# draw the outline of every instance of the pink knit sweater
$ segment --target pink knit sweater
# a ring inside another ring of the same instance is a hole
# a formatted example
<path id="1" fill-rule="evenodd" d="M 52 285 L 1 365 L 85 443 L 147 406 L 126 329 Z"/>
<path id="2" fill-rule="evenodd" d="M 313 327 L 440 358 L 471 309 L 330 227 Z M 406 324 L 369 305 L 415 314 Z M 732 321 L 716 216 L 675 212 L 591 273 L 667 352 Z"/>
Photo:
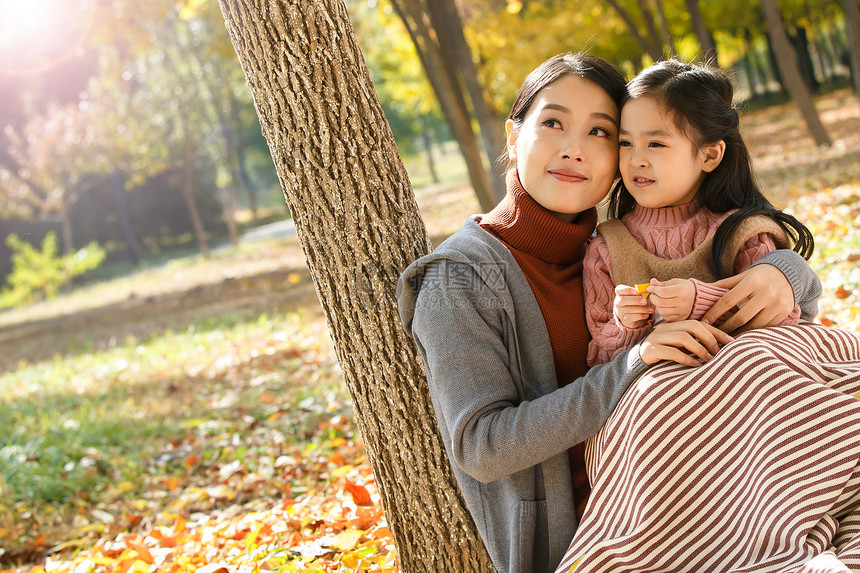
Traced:
<path id="1" fill-rule="evenodd" d="M 645 327 L 633 329 L 625 328 L 613 315 L 614 288 L 616 284 L 613 277 L 607 242 L 599 235 L 589 245 L 584 263 L 584 280 L 586 319 L 592 338 L 588 353 L 588 362 L 590 366 L 607 362 L 624 349 L 631 347 L 646 336 L 654 326 L 653 319 Z M 694 202 L 680 206 L 654 209 L 637 206 L 621 220 L 636 240 L 647 250 L 665 259 L 678 259 L 689 254 L 710 235 L 714 233 L 719 225 L 731 212 L 716 214 L 705 208 L 698 208 Z M 762 233 L 747 242 L 736 255 L 733 272 L 738 273 L 776 248 L 770 234 Z M 692 278 L 696 288 L 696 296 L 693 309 L 689 318 L 699 320 L 727 290 Z M 800 308 L 796 307 L 782 324 L 797 324 L 800 316 Z"/>

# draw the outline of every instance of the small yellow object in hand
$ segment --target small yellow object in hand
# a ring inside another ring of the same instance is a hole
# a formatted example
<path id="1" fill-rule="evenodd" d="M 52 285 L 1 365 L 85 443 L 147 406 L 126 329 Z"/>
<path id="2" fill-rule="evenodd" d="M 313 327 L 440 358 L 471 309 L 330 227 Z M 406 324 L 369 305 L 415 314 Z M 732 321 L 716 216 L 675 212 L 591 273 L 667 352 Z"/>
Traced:
<path id="1" fill-rule="evenodd" d="M 647 300 L 648 296 L 650 293 L 646 290 L 650 283 L 640 283 L 642 284 L 637 284 L 635 285 L 635 289 L 642 295 L 643 299 Z"/>

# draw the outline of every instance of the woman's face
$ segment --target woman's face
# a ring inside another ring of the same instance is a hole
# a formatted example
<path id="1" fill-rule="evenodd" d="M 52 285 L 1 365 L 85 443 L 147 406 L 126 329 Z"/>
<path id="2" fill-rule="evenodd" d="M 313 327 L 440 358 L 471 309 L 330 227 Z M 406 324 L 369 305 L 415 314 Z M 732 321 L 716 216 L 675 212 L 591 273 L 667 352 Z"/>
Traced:
<path id="1" fill-rule="evenodd" d="M 506 122 L 508 156 L 516 164 L 522 186 L 535 201 L 564 220 L 571 221 L 580 213 L 598 204 L 606 195 L 618 170 L 618 136 L 619 110 L 606 91 L 595 83 L 575 75 L 568 75 L 543 88 L 536 96 L 519 129 L 515 129 L 512 119 Z"/>

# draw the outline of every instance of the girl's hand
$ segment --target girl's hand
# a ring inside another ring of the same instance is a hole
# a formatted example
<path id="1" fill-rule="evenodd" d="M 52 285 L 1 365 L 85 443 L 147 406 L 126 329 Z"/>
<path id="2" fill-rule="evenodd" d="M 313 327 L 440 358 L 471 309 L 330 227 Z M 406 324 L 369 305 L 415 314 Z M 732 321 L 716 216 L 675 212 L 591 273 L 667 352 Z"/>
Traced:
<path id="1" fill-rule="evenodd" d="M 733 340 L 731 336 L 711 325 L 693 320 L 686 320 L 678 322 L 665 322 L 658 324 L 650 334 L 644 339 L 639 348 L 640 356 L 645 363 L 651 365 L 663 360 L 670 360 L 684 365 L 696 367 L 708 361 L 716 355 L 720 348 Z"/>
<path id="2" fill-rule="evenodd" d="M 625 285 L 617 285 L 615 288 L 615 298 L 613 304 L 613 309 L 614 315 L 619 323 L 625 327 L 631 329 L 642 328 L 648 325 L 649 319 L 653 312 L 653 308 L 634 287 Z"/>
<path id="3" fill-rule="evenodd" d="M 784 274 L 776 267 L 769 264 L 761 264 L 750 268 L 739 274 L 716 282 L 715 286 L 731 289 L 718 301 L 711 308 L 702 319 L 703 322 L 713 323 L 732 308 L 739 307 L 738 311 L 720 326 L 725 332 L 742 332 L 750 329 L 780 324 L 794 308 L 794 294 L 790 284 Z"/>
<path id="4" fill-rule="evenodd" d="M 696 288 L 693 282 L 687 279 L 673 279 L 663 282 L 651 278 L 650 285 L 646 291 L 650 293 L 649 300 L 666 322 L 676 322 L 687 319 L 693 310 L 696 294 Z"/>

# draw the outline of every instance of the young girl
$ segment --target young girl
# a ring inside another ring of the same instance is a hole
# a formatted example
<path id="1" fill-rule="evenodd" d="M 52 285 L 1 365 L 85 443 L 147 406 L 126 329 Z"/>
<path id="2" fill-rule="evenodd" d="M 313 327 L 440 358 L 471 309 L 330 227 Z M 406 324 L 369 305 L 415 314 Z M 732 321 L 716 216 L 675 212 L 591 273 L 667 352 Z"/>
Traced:
<path id="1" fill-rule="evenodd" d="M 726 291 L 713 281 L 739 273 L 771 251 L 791 246 L 807 259 L 814 250 L 810 231 L 793 217 L 772 207 L 756 185 L 749 153 L 740 134 L 738 114 L 732 107 L 733 86 L 721 70 L 669 60 L 647 68 L 630 82 L 621 114 L 619 166 L 623 182 L 611 193 L 608 221 L 598 226 L 598 235 L 589 247 L 584 267 L 587 319 L 592 338 L 587 356 L 590 366 L 608 361 L 621 351 L 640 341 L 661 317 L 668 322 L 701 318 Z M 798 305 L 781 324 L 796 324 L 800 318 L 812 319 L 817 311 L 814 301 L 803 300 L 803 307 Z"/>
<path id="2" fill-rule="evenodd" d="M 589 370 L 586 361 L 588 339 L 583 302 L 582 260 L 597 219 L 595 205 L 604 199 L 617 172 L 619 105 L 625 91 L 625 80 L 615 68 L 597 57 L 567 53 L 544 62 L 527 77 L 517 95 L 507 122 L 507 196 L 491 213 L 469 217 L 464 226 L 430 254 L 409 265 L 398 283 L 398 306 L 405 330 L 414 338 L 423 362 L 440 432 L 457 482 L 493 563 L 500 572 L 547 572 L 558 564 L 578 525 L 577 509 L 587 496 L 582 443 L 602 427 L 629 385 L 652 364 L 679 354 L 685 364 L 696 365 L 732 338 L 712 326 L 689 320 L 658 326 L 645 340 L 606 364 Z M 755 294 L 746 307 L 772 310 L 799 285 L 798 296 L 815 276 L 801 257 L 790 251 L 778 251 L 746 274 L 747 286 L 739 284 L 732 291 Z M 749 285 L 781 284 L 781 291 L 774 298 Z"/>

